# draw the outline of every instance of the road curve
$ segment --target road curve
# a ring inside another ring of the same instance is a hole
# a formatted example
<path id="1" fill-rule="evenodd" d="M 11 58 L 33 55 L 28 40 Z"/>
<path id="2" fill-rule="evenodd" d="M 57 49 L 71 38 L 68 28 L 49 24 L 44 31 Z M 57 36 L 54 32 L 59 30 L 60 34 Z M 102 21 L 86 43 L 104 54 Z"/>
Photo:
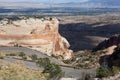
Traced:
<path id="1" fill-rule="evenodd" d="M 64 64 L 60 62 L 58 62 L 60 61 L 56 59 L 43 54 L 41 52 L 34 50 L 22 47 L 0 47 L 0 51 L 3 52 L 7 53 L 14 52 L 22 52 L 26 53 L 30 55 L 32 54 L 36 54 L 38 57 L 42 58 L 46 58 L 47 57 L 48 58 L 53 62 L 57 64 Z M 95 72 L 95 69 L 86 70 L 84 69 L 77 69 L 66 67 L 61 66 L 62 71 L 65 72 L 65 77 L 80 78 L 82 78 L 82 74 L 88 72 Z M 43 70 L 43 68 L 41 68 L 36 65 L 36 63 L 27 61 L 23 61 L 26 66 L 26 67 L 34 69 L 38 69 Z M 8 62 L 12 62 L 12 63 L 18 60 L 18 59 L 9 58 L 5 57 L 4 60 Z"/>

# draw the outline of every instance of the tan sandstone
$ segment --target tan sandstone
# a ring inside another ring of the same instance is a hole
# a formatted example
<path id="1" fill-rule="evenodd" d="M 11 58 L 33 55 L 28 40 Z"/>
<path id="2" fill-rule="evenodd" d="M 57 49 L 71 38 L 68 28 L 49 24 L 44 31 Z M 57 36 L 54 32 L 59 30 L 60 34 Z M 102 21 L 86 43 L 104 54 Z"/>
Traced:
<path id="1" fill-rule="evenodd" d="M 63 59 L 71 59 L 73 56 L 73 51 L 68 49 L 70 46 L 70 45 L 66 39 L 59 34 L 58 30 L 59 26 L 59 22 L 56 18 L 46 19 L 28 18 L 30 19 L 26 19 L 14 21 L 10 24 L 4 24 L 3 26 L 1 22 L 0 27 L 0 46 L 13 46 L 17 45 L 21 46 L 26 47 L 40 51 L 50 56 L 52 55 L 59 56 L 63 57 Z M 4 22 L 3 20 L 2 22 Z"/>

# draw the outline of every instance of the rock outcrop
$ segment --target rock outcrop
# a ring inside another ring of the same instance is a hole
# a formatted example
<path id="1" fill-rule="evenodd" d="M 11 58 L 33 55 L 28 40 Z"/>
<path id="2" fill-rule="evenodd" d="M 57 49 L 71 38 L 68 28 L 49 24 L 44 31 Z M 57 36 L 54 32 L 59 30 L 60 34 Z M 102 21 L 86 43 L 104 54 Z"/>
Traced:
<path id="1" fill-rule="evenodd" d="M 120 46 L 117 46 L 119 47 L 115 48 L 114 52 L 109 56 L 108 62 L 110 66 L 119 66 L 120 68 Z"/>
<path id="2" fill-rule="evenodd" d="M 119 39 L 120 41 L 120 35 L 116 35 L 118 36 L 114 36 L 107 40 L 106 41 L 106 46 L 104 47 L 104 51 L 106 51 L 105 54 L 101 55 L 100 59 L 99 60 L 100 65 L 101 67 L 101 71 L 104 70 L 104 71 L 108 71 L 108 73 L 109 71 L 108 76 L 101 78 L 99 79 L 102 80 L 119 80 L 120 78 L 120 44 L 119 46 L 120 42 Z M 100 47 L 102 48 L 98 47 L 101 49 L 103 49 L 103 46 Z"/>
<path id="3" fill-rule="evenodd" d="M 26 47 L 40 51 L 50 56 L 54 55 L 55 56 L 59 56 L 63 58 L 64 59 L 71 59 L 73 56 L 73 51 L 68 49 L 70 46 L 67 40 L 59 34 L 58 30 L 59 26 L 59 21 L 55 18 L 42 19 L 32 18 L 28 18 L 30 19 L 26 19 L 14 21 L 10 24 L 6 24 L 8 23 L 2 25 L 2 23 L 0 25 L 0 46 L 21 46 Z M 1 21 L 3 22 L 5 21 Z"/>
<path id="4" fill-rule="evenodd" d="M 115 35 L 113 36 L 107 40 L 105 40 L 99 44 L 98 43 L 98 47 L 97 45 L 93 50 L 94 51 L 102 50 L 108 48 L 112 46 L 116 46 L 120 44 L 120 35 Z"/>

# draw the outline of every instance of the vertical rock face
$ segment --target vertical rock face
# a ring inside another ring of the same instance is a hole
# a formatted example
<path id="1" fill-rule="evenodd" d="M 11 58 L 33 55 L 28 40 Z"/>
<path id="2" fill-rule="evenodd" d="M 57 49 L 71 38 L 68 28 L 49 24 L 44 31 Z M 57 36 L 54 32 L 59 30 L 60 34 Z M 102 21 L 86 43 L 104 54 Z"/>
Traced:
<path id="1" fill-rule="evenodd" d="M 13 20 L 12 24 L 4 24 L 3 26 L 1 22 L 0 27 L 0 46 L 13 46 L 17 45 L 26 47 L 40 51 L 50 56 L 52 55 L 59 56 L 63 57 L 63 59 L 69 59 L 73 57 L 73 51 L 68 49 L 70 46 L 67 40 L 59 34 L 58 30 L 59 26 L 59 22 L 56 18 L 46 19 L 38 19 L 30 18 L 30 19 L 14 21 Z M 2 22 L 4 22 L 3 20 Z"/>

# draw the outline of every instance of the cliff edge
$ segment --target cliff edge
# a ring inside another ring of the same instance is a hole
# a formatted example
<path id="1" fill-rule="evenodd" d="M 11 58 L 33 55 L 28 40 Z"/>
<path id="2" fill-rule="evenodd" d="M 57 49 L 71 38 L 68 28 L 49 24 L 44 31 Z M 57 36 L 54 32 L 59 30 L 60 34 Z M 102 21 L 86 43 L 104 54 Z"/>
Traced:
<path id="1" fill-rule="evenodd" d="M 73 56 L 73 51 L 68 49 L 70 46 L 69 42 L 63 37 L 60 35 L 58 31 L 59 27 L 59 21 L 55 18 L 37 19 L 39 18 L 30 18 L 28 19 L 24 19 L 10 22 L 9 20 L 4 20 L 0 21 L 0 46 L 21 46 L 29 48 L 40 51 L 43 53 L 49 55 L 47 56 L 52 56 L 52 55 L 60 57 L 63 59 L 71 59 Z"/>

